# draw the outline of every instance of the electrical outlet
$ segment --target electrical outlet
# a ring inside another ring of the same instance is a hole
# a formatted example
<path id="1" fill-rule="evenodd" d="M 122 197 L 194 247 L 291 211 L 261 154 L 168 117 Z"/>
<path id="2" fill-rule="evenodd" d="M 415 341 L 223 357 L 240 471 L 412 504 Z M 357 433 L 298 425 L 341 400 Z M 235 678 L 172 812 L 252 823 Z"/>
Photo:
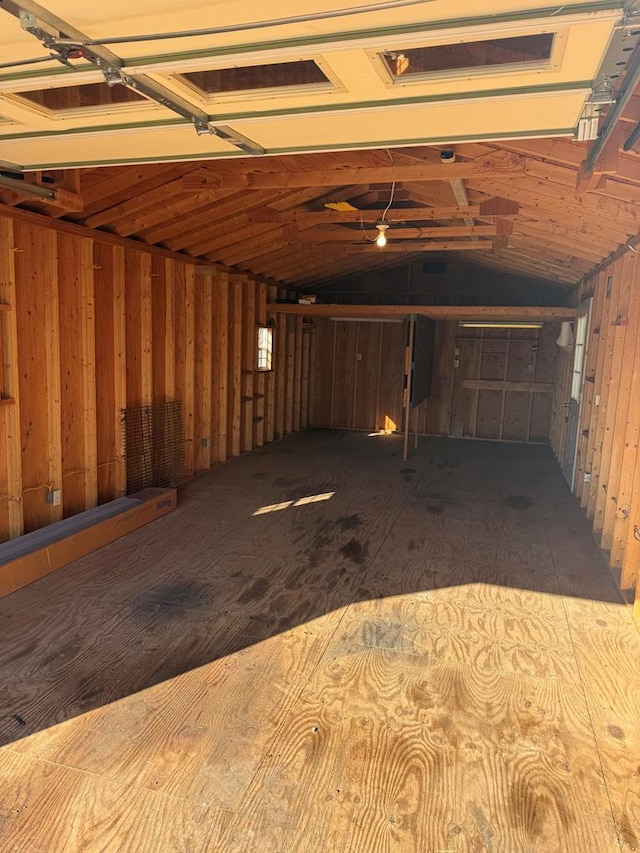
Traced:
<path id="1" fill-rule="evenodd" d="M 595 395 L 594 404 L 596 406 L 600 406 L 600 395 Z"/>
<path id="2" fill-rule="evenodd" d="M 454 365 L 453 363 L 454 368 L 458 368 L 460 365 L 460 360 L 458 359 L 454 359 Z"/>
<path id="3" fill-rule="evenodd" d="M 209 437 L 205 437 L 203 438 L 202 439 L 202 446 L 206 448 L 210 447 L 210 439 Z"/>
<path id="4" fill-rule="evenodd" d="M 589 472 L 585 472 L 584 475 L 584 483 L 587 484 L 591 482 L 591 473 Z"/>
<path id="5" fill-rule="evenodd" d="M 55 507 L 60 506 L 61 502 L 62 493 L 60 489 L 50 489 L 47 493 L 47 502 Z"/>

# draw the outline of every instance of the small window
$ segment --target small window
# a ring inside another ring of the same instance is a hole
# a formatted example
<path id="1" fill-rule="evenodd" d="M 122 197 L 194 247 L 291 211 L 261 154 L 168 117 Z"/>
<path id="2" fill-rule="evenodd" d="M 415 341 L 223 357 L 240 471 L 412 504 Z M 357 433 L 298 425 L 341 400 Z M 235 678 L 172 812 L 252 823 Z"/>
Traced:
<path id="1" fill-rule="evenodd" d="M 20 92 L 19 97 L 29 101 L 52 111 L 58 111 L 108 105 L 131 103 L 148 100 L 140 94 L 122 85 L 109 86 L 105 83 L 96 83 L 83 85 Z"/>
<path id="2" fill-rule="evenodd" d="M 403 50 L 385 52 L 382 58 L 391 76 L 396 80 L 443 72 L 506 67 L 539 63 L 550 60 L 554 43 L 554 33 L 539 34 L 425 47 Z"/>
<path id="3" fill-rule="evenodd" d="M 262 326 L 258 328 L 257 337 L 257 371 L 272 371 L 273 349 L 273 331 L 272 327 Z"/>
<path id="4" fill-rule="evenodd" d="M 325 85 L 330 84 L 330 80 L 313 60 L 300 61 L 253 66 L 247 66 L 183 73 L 181 77 L 207 95 L 213 95 L 232 92 L 239 92 L 264 89 L 309 86 L 321 84 Z"/>

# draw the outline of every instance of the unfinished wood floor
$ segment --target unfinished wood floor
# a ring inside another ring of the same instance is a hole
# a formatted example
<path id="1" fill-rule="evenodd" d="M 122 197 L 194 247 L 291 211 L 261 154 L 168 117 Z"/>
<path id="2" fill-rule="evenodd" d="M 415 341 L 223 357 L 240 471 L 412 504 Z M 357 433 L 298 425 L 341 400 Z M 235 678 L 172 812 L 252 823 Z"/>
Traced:
<path id="1" fill-rule="evenodd" d="M 312 431 L 226 464 L 189 485 L 176 512 L 0 602 L 0 850 L 23 853 L 210 851 L 280 853 L 423 853 L 638 850 L 640 834 L 640 637 L 546 448 L 427 439 L 403 466 L 399 438 Z"/>

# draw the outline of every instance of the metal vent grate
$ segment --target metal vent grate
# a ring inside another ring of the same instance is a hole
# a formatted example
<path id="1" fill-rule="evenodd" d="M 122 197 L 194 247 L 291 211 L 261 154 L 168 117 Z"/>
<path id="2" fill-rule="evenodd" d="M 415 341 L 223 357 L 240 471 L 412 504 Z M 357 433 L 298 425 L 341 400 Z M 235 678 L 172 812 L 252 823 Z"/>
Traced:
<path id="1" fill-rule="evenodd" d="M 130 494 L 151 486 L 162 487 L 176 487 L 182 484 L 184 477 L 183 455 L 184 451 L 184 439 L 182 425 L 181 401 L 168 401 L 160 404 L 123 409 L 125 455 L 127 470 L 127 493 Z"/>

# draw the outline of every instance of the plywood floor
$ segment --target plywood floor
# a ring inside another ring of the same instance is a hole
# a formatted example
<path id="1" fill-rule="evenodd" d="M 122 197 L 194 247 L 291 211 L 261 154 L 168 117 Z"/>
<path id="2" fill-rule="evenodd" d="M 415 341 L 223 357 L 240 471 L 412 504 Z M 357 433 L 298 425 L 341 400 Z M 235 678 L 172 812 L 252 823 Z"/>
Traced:
<path id="1" fill-rule="evenodd" d="M 265 853 L 415 853 L 638 850 L 640 833 L 640 637 L 546 448 L 427 439 L 403 466 L 399 438 L 312 431 L 227 464 L 188 486 L 176 513 L 0 602 L 0 850 L 14 853 L 259 851 Z"/>

